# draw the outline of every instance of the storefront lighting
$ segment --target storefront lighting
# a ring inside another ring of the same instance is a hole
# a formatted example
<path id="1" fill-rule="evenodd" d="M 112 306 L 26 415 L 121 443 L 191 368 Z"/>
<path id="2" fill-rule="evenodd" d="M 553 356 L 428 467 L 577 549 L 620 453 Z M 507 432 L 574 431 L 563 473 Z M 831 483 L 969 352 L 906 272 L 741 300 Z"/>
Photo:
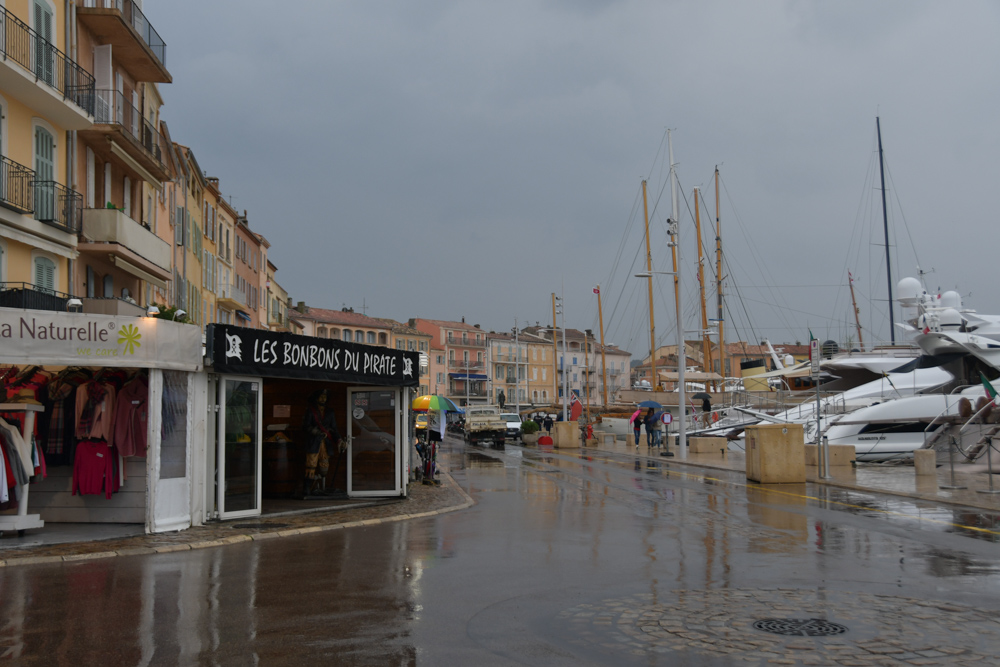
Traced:
<path id="1" fill-rule="evenodd" d="M 175 311 L 175 312 L 172 319 L 175 321 L 179 318 L 183 318 L 187 313 L 185 310 L 179 309 Z"/>
<path id="2" fill-rule="evenodd" d="M 160 311 L 158 307 L 154 305 L 151 305 L 147 308 L 146 313 L 147 317 L 154 317 L 159 315 Z"/>

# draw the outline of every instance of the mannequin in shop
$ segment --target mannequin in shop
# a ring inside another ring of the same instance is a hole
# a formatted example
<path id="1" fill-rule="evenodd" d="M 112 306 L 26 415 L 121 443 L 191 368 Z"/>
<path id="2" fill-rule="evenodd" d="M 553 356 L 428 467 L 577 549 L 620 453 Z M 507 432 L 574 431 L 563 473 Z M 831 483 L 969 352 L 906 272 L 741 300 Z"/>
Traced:
<path id="1" fill-rule="evenodd" d="M 329 391 L 324 389 L 312 394 L 303 422 L 303 429 L 308 439 L 303 494 L 303 498 L 332 495 L 336 493 L 335 489 L 326 490 L 326 480 L 329 469 L 329 457 L 332 452 L 337 457 L 338 463 L 342 450 L 343 442 L 337 428 L 334 411 L 328 407 Z"/>

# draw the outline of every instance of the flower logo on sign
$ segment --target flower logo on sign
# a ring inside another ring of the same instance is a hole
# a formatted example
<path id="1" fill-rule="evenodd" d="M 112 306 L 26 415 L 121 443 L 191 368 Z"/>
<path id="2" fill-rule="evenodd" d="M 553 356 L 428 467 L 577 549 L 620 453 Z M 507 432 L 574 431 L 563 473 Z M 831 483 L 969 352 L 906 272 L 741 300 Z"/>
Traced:
<path id="1" fill-rule="evenodd" d="M 129 324 L 119 329 L 118 340 L 118 344 L 125 344 L 125 353 L 130 354 L 134 354 L 136 349 L 141 346 L 140 340 L 142 336 L 138 329 L 135 325 Z"/>

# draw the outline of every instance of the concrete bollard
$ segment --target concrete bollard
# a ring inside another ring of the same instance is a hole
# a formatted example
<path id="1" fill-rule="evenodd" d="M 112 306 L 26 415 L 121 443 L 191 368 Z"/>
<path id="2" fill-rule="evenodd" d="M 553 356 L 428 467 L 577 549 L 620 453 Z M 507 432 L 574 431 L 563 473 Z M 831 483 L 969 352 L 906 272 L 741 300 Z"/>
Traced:
<path id="1" fill-rule="evenodd" d="M 914 460 L 915 474 L 918 476 L 936 476 L 936 470 L 937 454 L 935 450 L 929 449 L 921 449 L 914 452 Z"/>

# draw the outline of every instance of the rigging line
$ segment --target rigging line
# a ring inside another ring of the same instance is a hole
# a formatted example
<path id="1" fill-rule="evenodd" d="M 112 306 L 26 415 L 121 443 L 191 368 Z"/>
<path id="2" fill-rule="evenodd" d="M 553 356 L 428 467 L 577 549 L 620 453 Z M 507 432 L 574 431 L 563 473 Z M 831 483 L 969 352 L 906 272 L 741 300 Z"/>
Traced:
<path id="1" fill-rule="evenodd" d="M 637 217 L 637 214 L 641 197 L 641 187 L 638 187 L 636 192 L 631 210 L 613 262 L 612 267 L 606 282 L 606 287 L 610 290 L 614 290 L 614 277 L 617 272 L 624 250 L 627 246 L 627 240 Z"/>
<path id="2" fill-rule="evenodd" d="M 751 258 L 756 266 L 759 273 L 769 285 L 773 285 L 775 281 L 762 260 L 760 251 L 755 243 L 753 235 L 749 234 L 743 219 L 735 205 L 725 180 L 720 177 L 720 182 L 726 195 L 726 199 L 732 209 L 738 228 L 743 235 Z M 794 328 L 780 309 L 774 313 L 789 329 Z M 774 294 L 773 288 L 769 288 L 776 303 L 785 300 L 778 295 Z M 734 279 L 730 284 L 737 284 Z"/>
<path id="3" fill-rule="evenodd" d="M 788 310 L 812 317 L 821 319 L 830 322 L 840 322 L 839 316 L 835 316 L 821 315 L 800 309 L 790 308 Z M 773 305 L 766 301 L 755 299 L 748 297 L 744 297 L 744 300 L 765 305 Z"/>
<path id="4" fill-rule="evenodd" d="M 896 202 L 902 222 L 903 227 L 910 242 L 911 249 L 918 266 L 921 265 L 920 259 L 904 211 L 900 200 L 898 196 L 898 191 L 895 187 L 891 171 L 887 164 L 886 169 L 889 179 L 890 184 L 892 185 L 892 199 Z M 897 254 L 897 275 L 900 275 L 898 264 L 899 258 Z"/>
<path id="5" fill-rule="evenodd" d="M 745 316 L 748 327 L 753 335 L 754 339 L 758 338 L 753 322 L 747 310 L 745 300 L 738 284 L 734 281 L 731 286 L 738 298 L 741 307 Z"/>

